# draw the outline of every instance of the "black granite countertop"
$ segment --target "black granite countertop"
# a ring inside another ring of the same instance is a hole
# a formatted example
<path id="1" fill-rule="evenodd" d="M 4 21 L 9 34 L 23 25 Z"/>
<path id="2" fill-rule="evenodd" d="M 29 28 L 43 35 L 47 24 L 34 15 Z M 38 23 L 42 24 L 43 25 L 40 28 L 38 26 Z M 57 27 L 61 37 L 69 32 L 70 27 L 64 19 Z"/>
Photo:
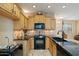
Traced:
<path id="1" fill-rule="evenodd" d="M 58 39 L 58 41 L 54 39 L 53 39 L 57 44 L 67 51 L 73 56 L 79 56 L 79 44 L 75 42 L 69 41 L 65 41 L 67 40 L 63 41 L 63 44 L 61 40 L 60 42 Z"/>

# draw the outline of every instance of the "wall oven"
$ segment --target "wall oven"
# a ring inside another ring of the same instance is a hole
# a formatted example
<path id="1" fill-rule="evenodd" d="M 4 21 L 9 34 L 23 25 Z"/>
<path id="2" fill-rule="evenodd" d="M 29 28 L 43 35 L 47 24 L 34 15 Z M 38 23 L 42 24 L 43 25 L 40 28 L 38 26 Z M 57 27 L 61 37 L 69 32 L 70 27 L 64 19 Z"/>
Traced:
<path id="1" fill-rule="evenodd" d="M 34 49 L 45 49 L 45 36 L 43 35 L 35 35 L 34 38 Z"/>

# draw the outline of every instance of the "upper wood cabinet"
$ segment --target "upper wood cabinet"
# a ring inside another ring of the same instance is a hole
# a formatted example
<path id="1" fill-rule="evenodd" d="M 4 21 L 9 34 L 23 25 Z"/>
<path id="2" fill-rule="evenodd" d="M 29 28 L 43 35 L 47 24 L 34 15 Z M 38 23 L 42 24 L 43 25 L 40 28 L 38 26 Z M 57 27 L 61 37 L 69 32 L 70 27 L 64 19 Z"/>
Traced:
<path id="1" fill-rule="evenodd" d="M 23 14 L 21 10 L 17 5 L 18 4 L 10 3 L 0 3 L 0 15 L 6 17 L 10 18 L 14 20 L 14 30 L 23 28 L 27 28 L 27 19 Z"/>
<path id="2" fill-rule="evenodd" d="M 27 29 L 28 23 L 27 25 L 27 20 L 28 20 L 24 15 L 24 28 Z"/>
<path id="3" fill-rule="evenodd" d="M 11 18 L 15 20 L 18 20 L 20 16 L 20 12 L 21 12 L 19 8 L 18 8 L 16 4 L 10 3 L 0 3 L 0 12 L 1 10 L 0 15 L 5 16 L 9 18 Z"/>
<path id="4" fill-rule="evenodd" d="M 27 25 L 28 23 L 27 29 L 34 29 L 34 27 L 35 19 L 33 18 L 29 18 L 31 19 L 27 20 Z"/>
<path id="5" fill-rule="evenodd" d="M 46 29 L 54 29 L 52 30 L 56 29 L 56 20 L 54 19 L 48 18 L 47 17 L 45 21 L 46 27 Z"/>
<path id="6" fill-rule="evenodd" d="M 54 19 L 48 18 L 43 15 L 37 15 L 33 17 L 28 20 L 28 29 L 34 29 L 34 23 L 45 23 L 45 29 L 55 29 L 56 25 L 56 20 Z"/>
<path id="7" fill-rule="evenodd" d="M 13 14 L 17 16 L 19 19 L 20 15 L 20 11 L 17 5 L 15 4 L 14 3 L 13 10 Z"/>
<path id="8" fill-rule="evenodd" d="M 2 8 L 6 11 L 10 12 L 11 14 L 13 11 L 13 5 L 15 4 L 9 3 L 0 3 L 0 8 Z"/>
<path id="9" fill-rule="evenodd" d="M 24 28 L 24 17 L 21 13 L 20 15 L 20 19 L 16 21 L 14 21 L 14 30 L 18 30 L 19 29 Z"/>
<path id="10" fill-rule="evenodd" d="M 56 19 L 51 19 L 51 29 L 55 30 L 56 28 Z"/>
<path id="11" fill-rule="evenodd" d="M 34 18 L 34 23 L 44 23 L 45 21 L 45 17 L 42 15 L 36 15 Z"/>
<path id="12" fill-rule="evenodd" d="M 22 14 L 20 14 L 20 19 L 16 21 L 14 21 L 14 30 L 17 30 L 22 28 L 23 29 L 27 29 L 27 18 Z"/>
<path id="13" fill-rule="evenodd" d="M 46 29 L 51 29 L 51 25 L 52 27 L 51 23 L 51 19 L 47 18 L 45 21 L 45 25 Z"/>

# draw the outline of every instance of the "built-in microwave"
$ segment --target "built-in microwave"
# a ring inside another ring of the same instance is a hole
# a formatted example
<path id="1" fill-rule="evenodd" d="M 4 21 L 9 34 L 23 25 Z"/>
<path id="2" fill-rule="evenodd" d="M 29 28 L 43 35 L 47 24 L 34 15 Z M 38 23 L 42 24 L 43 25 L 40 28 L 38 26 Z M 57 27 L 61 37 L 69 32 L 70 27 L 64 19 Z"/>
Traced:
<path id="1" fill-rule="evenodd" d="M 34 25 L 34 29 L 45 29 L 45 24 L 43 23 L 35 23 Z"/>

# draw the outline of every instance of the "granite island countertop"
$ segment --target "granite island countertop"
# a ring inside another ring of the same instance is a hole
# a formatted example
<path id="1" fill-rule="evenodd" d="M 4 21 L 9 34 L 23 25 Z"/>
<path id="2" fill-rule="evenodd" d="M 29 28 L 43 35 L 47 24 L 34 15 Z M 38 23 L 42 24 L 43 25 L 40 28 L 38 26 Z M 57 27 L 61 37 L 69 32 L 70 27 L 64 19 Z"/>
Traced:
<path id="1" fill-rule="evenodd" d="M 79 43 L 78 43 L 71 41 L 64 41 L 63 43 L 60 41 L 56 41 L 58 40 L 53 39 L 56 43 L 57 44 L 67 51 L 68 52 L 73 56 L 79 56 Z"/>

